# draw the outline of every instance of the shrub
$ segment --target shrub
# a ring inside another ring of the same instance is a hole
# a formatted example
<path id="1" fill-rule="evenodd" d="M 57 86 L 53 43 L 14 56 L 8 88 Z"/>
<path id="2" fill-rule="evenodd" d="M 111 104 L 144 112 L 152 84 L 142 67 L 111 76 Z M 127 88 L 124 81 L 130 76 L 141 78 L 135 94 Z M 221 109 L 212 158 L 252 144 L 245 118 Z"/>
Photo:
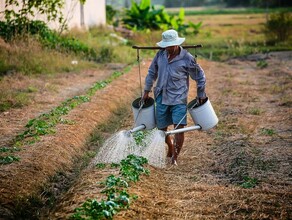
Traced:
<path id="1" fill-rule="evenodd" d="M 17 21 L 13 20 L 13 21 L 6 22 L 0 21 L 0 36 L 6 41 L 11 41 L 15 37 L 21 35 L 34 35 L 38 36 L 42 44 L 46 47 L 57 50 L 61 52 L 72 52 L 80 55 L 84 57 L 88 60 L 93 60 L 97 62 L 98 56 L 95 50 L 89 47 L 85 44 L 73 38 L 61 36 L 55 31 L 51 30 L 43 21 L 35 20 L 37 21 L 30 21 L 28 20 L 24 22 Z"/>
<path id="2" fill-rule="evenodd" d="M 268 41 L 281 42 L 288 40 L 292 32 L 292 13 L 290 12 L 281 12 L 279 13 L 274 13 L 270 16 L 265 25 L 266 36 Z"/>
<path id="3" fill-rule="evenodd" d="M 98 56 L 97 61 L 101 63 L 105 63 L 112 62 L 114 60 L 115 56 L 115 55 L 112 48 L 103 46 L 103 48 L 102 46 L 99 52 L 99 58 Z"/>
<path id="4" fill-rule="evenodd" d="M 113 24 L 114 20 L 114 18 L 117 14 L 117 10 L 116 10 L 111 6 L 110 5 L 106 5 L 106 20 L 108 24 Z"/>

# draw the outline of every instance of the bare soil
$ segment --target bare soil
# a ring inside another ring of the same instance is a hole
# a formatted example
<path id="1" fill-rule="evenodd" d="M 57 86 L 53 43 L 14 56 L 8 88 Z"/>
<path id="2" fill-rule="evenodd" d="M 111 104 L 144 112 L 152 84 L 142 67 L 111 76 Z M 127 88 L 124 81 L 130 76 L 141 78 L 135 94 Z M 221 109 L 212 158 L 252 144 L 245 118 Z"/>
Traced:
<path id="1" fill-rule="evenodd" d="M 233 59 L 223 63 L 199 60 L 206 73 L 207 81 L 207 93 L 219 118 L 219 123 L 216 128 L 203 132 L 195 131 L 186 133 L 185 143 L 178 161 L 178 166 L 168 166 L 164 170 L 148 166 L 151 172 L 150 176 L 143 176 L 139 182 L 131 185 L 130 192 L 138 195 L 138 199 L 131 204 L 129 209 L 118 213 L 114 219 L 292 219 L 292 179 L 291 166 L 292 156 L 291 143 L 292 65 L 291 52 L 269 54 L 268 56 L 256 55 L 244 58 Z M 77 123 L 57 126 L 55 134 L 42 137 L 40 142 L 26 146 L 17 155 L 21 158 L 19 162 L 1 166 L 0 179 L 0 217 L 7 218 L 30 219 L 23 216 L 17 216 L 16 212 L 23 201 L 29 201 L 32 206 L 32 198 L 42 198 L 40 194 L 57 173 L 66 173 L 73 167 L 75 162 L 86 150 L 86 142 L 97 126 L 110 120 L 117 109 L 128 106 L 129 113 L 120 129 L 129 129 L 133 123 L 130 107 L 131 102 L 139 95 L 138 67 L 133 67 L 130 72 L 117 79 L 104 89 L 98 91 L 89 103 L 85 103 L 73 110 L 65 117 Z M 22 109 L 14 109 L 6 113 L 2 113 L 0 118 L 1 130 L 1 147 L 21 131 L 28 120 L 57 105 L 66 97 L 70 97 L 82 92 L 93 82 L 104 78 L 109 72 L 96 70 L 94 73 L 88 72 L 88 80 L 82 81 L 87 74 L 63 78 L 59 84 L 58 78 L 47 79 L 49 84 L 58 85 L 59 92 L 53 93 L 36 100 L 34 104 Z M 100 189 L 97 183 L 109 176 L 109 171 L 88 167 L 73 181 L 73 185 L 65 192 L 61 194 L 48 213 L 40 213 L 34 218 L 51 219 L 67 219 L 86 199 L 101 198 Z M 142 61 L 141 69 L 144 76 L 151 61 Z M 190 100 L 196 96 L 195 82 L 191 83 Z M 242 186 L 248 186 L 251 180 L 257 181 L 252 187 L 246 189 Z M 268 63 L 266 67 L 260 68 L 259 61 Z M 193 123 L 189 117 L 189 124 Z"/>

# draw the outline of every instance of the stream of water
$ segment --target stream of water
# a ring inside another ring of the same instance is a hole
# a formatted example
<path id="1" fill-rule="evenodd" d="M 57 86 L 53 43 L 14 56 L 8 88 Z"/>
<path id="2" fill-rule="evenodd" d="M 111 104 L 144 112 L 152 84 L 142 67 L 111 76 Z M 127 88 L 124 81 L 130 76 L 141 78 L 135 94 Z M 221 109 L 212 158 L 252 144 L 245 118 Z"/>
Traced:
<path id="1" fill-rule="evenodd" d="M 116 133 L 106 140 L 102 147 L 100 149 L 93 161 L 94 164 L 103 163 L 119 163 L 122 159 L 126 158 L 129 154 L 133 154 L 144 157 L 148 159 L 148 163 L 156 167 L 163 168 L 166 166 L 166 157 L 165 136 L 162 132 L 156 129 L 152 129 L 154 130 L 149 131 L 141 143 L 137 144 L 132 134 L 127 131 L 123 130 Z"/>

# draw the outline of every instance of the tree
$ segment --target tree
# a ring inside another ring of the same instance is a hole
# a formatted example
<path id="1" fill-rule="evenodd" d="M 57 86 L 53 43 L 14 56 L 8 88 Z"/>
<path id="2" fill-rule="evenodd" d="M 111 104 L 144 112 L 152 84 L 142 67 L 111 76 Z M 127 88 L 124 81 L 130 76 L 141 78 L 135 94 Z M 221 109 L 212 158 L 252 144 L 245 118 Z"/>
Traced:
<path id="1" fill-rule="evenodd" d="M 5 8 L 6 8 L 4 12 L 6 21 L 8 22 L 17 20 L 20 21 L 31 20 L 28 18 L 33 17 L 37 14 L 41 14 L 46 16 L 47 21 L 52 21 L 57 20 L 62 23 L 63 17 L 61 9 L 63 8 L 64 2 L 63 0 L 20 0 L 22 1 L 16 0 L 5 0 Z M 14 8 L 20 8 L 19 10 L 15 10 Z"/>
<path id="2" fill-rule="evenodd" d="M 56 20 L 60 23 L 64 20 L 63 16 L 62 9 L 65 3 L 65 0 L 5 0 L 5 8 L 4 12 L 5 18 L 8 23 L 11 22 L 16 22 L 21 24 L 27 22 L 25 21 L 29 21 L 31 17 L 33 17 L 37 14 L 45 15 L 48 22 L 51 21 L 56 21 Z M 85 0 L 78 0 L 83 4 L 87 1 Z M 17 10 L 13 8 L 21 8 Z"/>

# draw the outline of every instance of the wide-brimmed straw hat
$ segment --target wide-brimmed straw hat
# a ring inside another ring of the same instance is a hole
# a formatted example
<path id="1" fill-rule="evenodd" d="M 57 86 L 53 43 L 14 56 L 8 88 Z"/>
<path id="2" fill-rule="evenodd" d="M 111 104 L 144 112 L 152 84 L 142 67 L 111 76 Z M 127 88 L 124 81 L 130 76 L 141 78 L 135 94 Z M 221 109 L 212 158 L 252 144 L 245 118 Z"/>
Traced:
<path id="1" fill-rule="evenodd" d="M 171 46 L 181 45 L 185 40 L 185 38 L 182 38 L 178 37 L 178 35 L 177 31 L 173 30 L 168 30 L 162 33 L 162 40 L 156 44 L 160 47 L 163 48 L 165 48 Z"/>

